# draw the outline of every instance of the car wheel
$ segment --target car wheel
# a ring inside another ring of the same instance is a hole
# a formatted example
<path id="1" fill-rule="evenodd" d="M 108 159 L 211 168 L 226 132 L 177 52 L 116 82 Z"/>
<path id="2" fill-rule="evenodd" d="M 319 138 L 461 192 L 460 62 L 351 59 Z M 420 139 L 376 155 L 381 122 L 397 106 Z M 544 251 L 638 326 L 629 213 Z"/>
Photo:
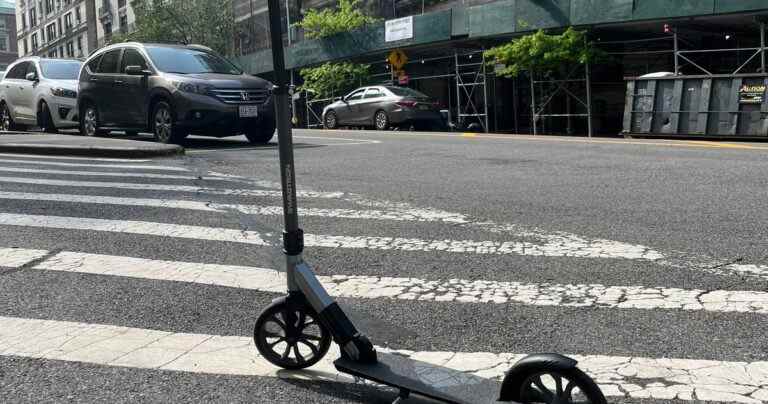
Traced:
<path id="1" fill-rule="evenodd" d="M 43 132 L 50 133 L 59 133 L 53 121 L 50 110 L 46 102 L 42 102 L 38 108 L 37 117 L 37 122 L 38 126 Z"/>
<path id="2" fill-rule="evenodd" d="M 0 107 L 0 131 L 6 132 L 11 131 L 23 131 L 27 129 L 25 125 L 16 124 L 13 119 L 10 110 L 6 104 L 2 103 Z"/>
<path id="3" fill-rule="evenodd" d="M 164 101 L 160 101 L 155 106 L 153 112 L 152 128 L 155 139 L 159 142 L 167 144 L 170 143 L 179 143 L 187 136 L 174 125 L 174 112 L 169 104 Z"/>
<path id="4" fill-rule="evenodd" d="M 333 111 L 328 111 L 326 114 L 324 121 L 324 125 L 326 129 L 335 129 L 338 125 L 338 119 L 337 114 Z"/>
<path id="5" fill-rule="evenodd" d="M 386 112 L 380 110 L 375 113 L 374 118 L 374 125 L 377 130 L 385 130 L 389 128 L 389 119 L 386 113 Z"/>
<path id="6" fill-rule="evenodd" d="M 106 134 L 106 131 L 99 129 L 99 115 L 98 110 L 94 104 L 87 104 L 80 113 L 81 134 L 88 137 L 100 136 Z"/>
<path id="7" fill-rule="evenodd" d="M 265 144 L 269 142 L 273 137 L 275 132 L 276 125 L 275 121 L 271 119 L 267 119 L 266 121 L 260 123 L 260 125 L 248 129 L 248 131 L 244 134 L 251 144 Z"/>

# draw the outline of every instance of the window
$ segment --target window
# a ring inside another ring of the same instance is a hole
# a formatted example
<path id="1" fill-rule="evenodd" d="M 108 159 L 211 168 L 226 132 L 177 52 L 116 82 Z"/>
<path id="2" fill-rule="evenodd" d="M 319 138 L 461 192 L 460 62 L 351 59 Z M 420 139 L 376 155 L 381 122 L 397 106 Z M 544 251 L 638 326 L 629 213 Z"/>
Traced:
<path id="1" fill-rule="evenodd" d="M 31 37 L 31 42 L 32 50 L 33 52 L 37 50 L 38 48 L 38 38 L 37 33 L 33 33 Z"/>
<path id="2" fill-rule="evenodd" d="M 9 43 L 8 37 L 3 34 L 1 35 L 0 36 L 0 51 L 6 52 L 8 51 Z"/>
<path id="3" fill-rule="evenodd" d="M 384 97 L 386 95 L 378 88 L 369 88 L 364 97 L 365 99 L 376 98 Z"/>
<path id="4" fill-rule="evenodd" d="M 121 49 L 116 49 L 105 53 L 102 59 L 97 72 L 103 74 L 118 73 L 118 60 L 120 55 Z"/>
<path id="5" fill-rule="evenodd" d="M 99 55 L 90 61 L 87 65 L 88 69 L 92 72 L 96 72 L 98 69 L 98 67 L 103 55 Z"/>
<path id="6" fill-rule="evenodd" d="M 69 30 L 73 27 L 72 14 L 70 11 L 69 13 L 65 14 L 64 17 L 64 24 L 65 30 Z"/>
<path id="7" fill-rule="evenodd" d="M 104 34 L 106 38 L 110 38 L 112 33 L 112 23 L 110 22 L 104 24 Z"/>
<path id="8" fill-rule="evenodd" d="M 30 27 L 34 27 L 37 26 L 37 18 L 36 9 L 37 8 L 33 7 L 29 9 L 30 17 L 29 15 L 30 21 Z"/>
<path id="9" fill-rule="evenodd" d="M 82 35 L 77 37 L 77 49 L 79 54 L 83 54 L 83 46 Z"/>
<path id="10" fill-rule="evenodd" d="M 53 4 L 53 0 L 45 0 L 46 8 L 46 14 L 49 14 L 53 12 L 54 10 Z"/>
<path id="11" fill-rule="evenodd" d="M 23 62 L 16 65 L 6 74 L 5 78 L 12 79 L 24 79 L 26 74 L 27 66 L 28 62 Z"/>
<path id="12" fill-rule="evenodd" d="M 75 18 L 76 22 L 78 25 L 80 24 L 82 20 L 81 15 L 81 10 L 79 4 L 75 9 Z"/>
<path id="13" fill-rule="evenodd" d="M 29 53 L 28 42 L 27 38 L 25 37 L 23 40 L 23 47 L 24 55 L 28 54 Z"/>
<path id="14" fill-rule="evenodd" d="M 59 48 L 59 54 L 61 58 L 65 57 L 64 47 L 63 43 Z"/>
<path id="15" fill-rule="evenodd" d="M 66 56 L 70 58 L 74 57 L 74 45 L 73 41 L 68 41 L 66 45 L 66 51 L 67 49 Z"/>
<path id="16" fill-rule="evenodd" d="M 51 58 L 57 58 L 57 51 L 55 48 L 49 52 L 48 57 Z"/>
<path id="17" fill-rule="evenodd" d="M 125 33 L 129 32 L 128 31 L 128 24 L 127 15 L 124 15 L 120 17 L 119 22 L 119 28 L 120 32 Z"/>
<path id="18" fill-rule="evenodd" d="M 366 90 L 359 90 L 352 93 L 348 96 L 345 99 L 345 100 L 350 101 L 363 99 L 362 98 L 365 91 Z"/>
<path id="19" fill-rule="evenodd" d="M 419 98 L 429 98 L 428 96 L 418 91 L 405 87 L 386 87 L 389 91 L 398 96 L 410 97 Z"/>
<path id="20" fill-rule="evenodd" d="M 137 50 L 131 49 L 126 49 L 123 54 L 123 56 L 120 71 L 124 73 L 127 66 L 139 66 L 143 69 L 148 69 L 147 64 L 144 58 Z"/>
<path id="21" fill-rule="evenodd" d="M 21 14 L 22 25 L 22 29 L 25 30 L 27 29 L 27 23 L 26 14 L 27 13 L 23 12 Z"/>
<path id="22" fill-rule="evenodd" d="M 56 24 L 54 23 L 50 23 L 46 28 L 46 33 L 48 40 L 48 41 L 52 41 L 57 37 L 56 28 Z"/>
<path id="23" fill-rule="evenodd" d="M 160 47 L 152 46 L 146 48 L 147 53 L 154 64 L 160 71 L 171 73 L 191 74 L 208 73 L 214 73 L 236 75 L 242 74 L 242 71 L 229 61 L 213 53 L 205 51 L 194 49 L 171 47 Z"/>
<path id="24" fill-rule="evenodd" d="M 36 68 L 34 63 L 30 62 L 29 62 L 25 65 L 27 65 L 26 71 L 25 72 L 23 78 L 26 78 L 26 75 L 30 73 L 35 73 L 39 78 L 39 74 L 37 68 Z"/>
<path id="25" fill-rule="evenodd" d="M 50 79 L 61 80 L 75 80 L 78 78 L 80 69 L 82 63 L 78 61 L 45 61 L 40 62 L 42 72 L 42 76 Z"/>
<path id="26" fill-rule="evenodd" d="M 58 30 L 58 34 L 59 36 L 63 36 L 64 34 L 62 24 L 62 19 L 60 18 L 58 18 L 57 21 Z"/>

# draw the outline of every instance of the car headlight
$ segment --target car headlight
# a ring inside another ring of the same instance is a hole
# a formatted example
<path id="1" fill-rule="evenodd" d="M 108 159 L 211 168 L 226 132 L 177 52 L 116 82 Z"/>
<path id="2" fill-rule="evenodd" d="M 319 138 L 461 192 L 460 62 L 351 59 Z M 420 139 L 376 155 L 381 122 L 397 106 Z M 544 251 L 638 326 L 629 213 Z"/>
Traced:
<path id="1" fill-rule="evenodd" d="M 51 91 L 53 95 L 58 97 L 73 98 L 77 98 L 77 93 L 76 91 L 63 88 L 52 88 Z"/>
<path id="2" fill-rule="evenodd" d="M 203 95 L 210 95 L 213 87 L 209 85 L 185 82 L 173 82 L 174 87 L 176 87 L 179 91 Z"/>

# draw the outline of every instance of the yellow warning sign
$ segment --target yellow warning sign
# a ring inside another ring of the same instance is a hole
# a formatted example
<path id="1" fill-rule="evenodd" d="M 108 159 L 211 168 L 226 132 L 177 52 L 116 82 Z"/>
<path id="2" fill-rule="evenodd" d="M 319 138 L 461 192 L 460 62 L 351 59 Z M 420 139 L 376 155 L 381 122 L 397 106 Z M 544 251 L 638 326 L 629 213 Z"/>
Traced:
<path id="1" fill-rule="evenodd" d="M 392 66 L 396 70 L 400 70 L 404 67 L 408 60 L 407 56 L 403 51 L 399 49 L 395 49 L 390 52 L 387 59 Z"/>

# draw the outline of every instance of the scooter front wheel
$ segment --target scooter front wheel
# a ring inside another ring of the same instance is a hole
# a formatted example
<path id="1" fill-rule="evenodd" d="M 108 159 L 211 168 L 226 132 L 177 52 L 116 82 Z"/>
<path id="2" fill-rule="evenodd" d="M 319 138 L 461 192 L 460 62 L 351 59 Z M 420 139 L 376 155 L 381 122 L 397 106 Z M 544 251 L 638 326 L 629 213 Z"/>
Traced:
<path id="1" fill-rule="evenodd" d="M 330 333 L 318 320 L 317 315 L 311 308 L 304 304 L 296 304 L 284 299 L 283 301 L 270 306 L 261 313 L 254 327 L 254 340 L 259 353 L 272 364 L 285 369 L 302 369 L 312 366 L 322 359 L 329 350 L 332 340 Z"/>
<path id="2" fill-rule="evenodd" d="M 592 379 L 577 368 L 563 370 L 538 372 L 527 377 L 520 386 L 520 401 L 524 403 L 565 404 L 607 404 L 606 400 L 600 389 Z"/>

